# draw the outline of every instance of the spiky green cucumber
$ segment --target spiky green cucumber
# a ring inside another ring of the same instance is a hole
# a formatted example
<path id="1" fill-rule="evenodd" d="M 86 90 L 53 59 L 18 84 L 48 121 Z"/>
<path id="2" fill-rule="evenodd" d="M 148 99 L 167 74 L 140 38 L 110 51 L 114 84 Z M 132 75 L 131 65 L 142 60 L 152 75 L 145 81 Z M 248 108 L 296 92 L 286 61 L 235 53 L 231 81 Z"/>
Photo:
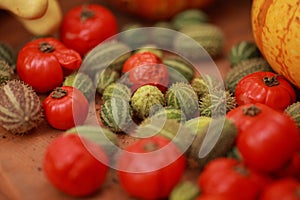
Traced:
<path id="1" fill-rule="evenodd" d="M 239 81 L 245 76 L 255 72 L 262 71 L 268 72 L 268 71 L 272 72 L 273 71 L 269 64 L 268 63 L 264 58 L 260 57 L 261 58 L 253 58 L 239 62 L 234 68 L 229 69 L 229 70 L 224 78 L 224 82 L 225 86 L 230 92 L 234 94 L 235 93 L 235 89 Z"/>
<path id="2" fill-rule="evenodd" d="M 3 60 L 7 62 L 9 66 L 11 66 L 14 70 L 16 66 L 17 53 L 14 50 L 9 44 L 2 42 L 0 42 L 0 60 Z"/>
<path id="3" fill-rule="evenodd" d="M 115 133 L 108 129 L 103 127 L 90 125 L 80 125 L 82 126 L 77 126 L 67 130 L 63 133 L 70 134 L 78 134 L 83 137 L 100 145 L 106 152 L 110 158 L 111 158 L 116 151 L 116 147 L 118 144 L 118 139 Z"/>
<path id="4" fill-rule="evenodd" d="M 96 90 L 99 94 L 103 94 L 105 88 L 109 85 L 115 82 L 120 79 L 120 74 L 117 70 L 113 70 L 108 68 L 102 71 L 97 72 L 95 75 L 94 82 L 96 86 Z"/>
<path id="5" fill-rule="evenodd" d="M 209 59 L 208 56 L 215 58 L 221 54 L 222 54 L 224 45 L 224 33 L 220 28 L 212 24 L 206 23 L 204 24 L 198 24 L 188 25 L 179 30 L 183 34 L 179 34 L 174 41 L 174 49 L 179 52 L 184 56 L 189 59 L 194 60 L 199 60 L 205 58 Z"/>
<path id="6" fill-rule="evenodd" d="M 188 158 L 194 160 L 199 166 L 201 170 L 207 163 L 213 159 L 224 156 L 232 149 L 235 143 L 237 134 L 237 128 L 232 121 L 226 118 L 216 118 L 210 123 L 206 125 L 201 129 L 198 129 L 195 138 L 193 142 L 186 153 Z"/>
<path id="7" fill-rule="evenodd" d="M 196 94 L 191 85 L 183 82 L 178 82 L 180 83 L 175 83 L 171 85 L 166 92 L 165 97 L 167 106 L 178 109 L 181 109 L 183 113 L 186 117 L 188 119 L 192 117 L 198 110 L 199 105 L 198 104 L 198 98 Z"/>
<path id="8" fill-rule="evenodd" d="M 157 111 L 152 117 L 156 117 L 164 119 L 173 119 L 178 121 L 179 122 L 185 122 L 185 119 L 186 121 L 184 114 L 180 111 L 182 110 L 170 107 L 163 107 L 163 108 Z"/>
<path id="9" fill-rule="evenodd" d="M 88 100 L 92 100 L 91 99 L 95 93 L 95 87 L 93 83 L 93 80 L 87 75 L 81 72 L 75 72 L 65 77 L 63 84 L 63 86 L 71 86 L 76 88 L 81 91 Z"/>
<path id="10" fill-rule="evenodd" d="M 155 86 L 149 85 L 145 85 L 140 87 L 134 92 L 134 93 L 131 98 L 131 105 L 135 115 L 140 119 L 144 119 L 152 115 L 162 107 L 163 107 L 165 103 L 164 100 L 164 96 L 162 92 Z"/>
<path id="11" fill-rule="evenodd" d="M 299 131 L 300 129 L 300 102 L 298 101 L 290 105 L 285 109 L 285 113 L 286 113 L 293 119 L 294 119 L 297 124 Z"/>
<path id="12" fill-rule="evenodd" d="M 168 199 L 171 200 L 195 200 L 198 196 L 200 193 L 199 187 L 194 183 L 190 181 L 186 180 L 185 180 L 176 185 L 173 189 Z"/>
<path id="13" fill-rule="evenodd" d="M 241 41 L 231 47 L 231 48 L 228 55 L 229 61 L 232 67 L 233 67 L 243 60 L 248 60 L 246 59 L 261 57 L 261 54 L 255 42 L 249 41 Z"/>
<path id="14" fill-rule="evenodd" d="M 213 115 L 226 115 L 226 113 L 233 109 L 237 106 L 235 97 L 233 95 L 230 91 L 226 90 L 214 90 L 210 93 L 208 93 L 201 98 L 199 104 L 200 115 L 203 116 L 211 117 Z"/>
<path id="15" fill-rule="evenodd" d="M 167 67 L 169 72 L 169 80 L 170 84 L 177 82 L 184 81 L 188 82 L 188 83 L 193 79 L 194 75 L 195 74 L 193 65 L 188 62 L 180 57 L 178 56 L 170 56 L 163 59 L 163 65 L 164 63 Z"/>
<path id="16" fill-rule="evenodd" d="M 5 83 L 7 81 L 12 79 L 13 77 L 14 71 L 13 73 L 13 68 L 10 66 L 9 65 L 6 61 L 2 60 L 0 60 L 0 84 Z"/>
<path id="17" fill-rule="evenodd" d="M 131 91 L 129 87 L 124 84 L 117 82 L 113 83 L 112 83 L 105 88 L 102 95 L 102 100 L 105 101 L 106 101 L 112 98 L 120 98 L 124 100 L 129 102 L 131 97 Z"/>
<path id="18" fill-rule="evenodd" d="M 145 45 L 141 47 L 134 52 L 135 53 L 151 52 L 152 53 L 156 55 L 157 57 L 162 58 L 163 56 L 163 51 L 156 46 L 154 45 Z"/>
<path id="19" fill-rule="evenodd" d="M 223 84 L 224 83 L 220 81 L 215 77 L 211 75 L 204 74 L 204 75 L 197 77 L 193 78 L 192 82 L 191 80 L 191 85 L 196 93 L 199 99 L 203 97 L 204 95 L 208 93 L 212 90 L 216 89 L 220 89 L 224 87 Z"/>
<path id="20" fill-rule="evenodd" d="M 132 120 L 133 113 L 128 101 L 125 100 L 120 98 L 112 98 L 106 101 L 102 105 L 100 109 L 100 118 L 104 126 L 108 128 L 112 131 L 118 133 L 122 132 L 125 133 L 131 125 L 133 121 Z"/>
<path id="21" fill-rule="evenodd" d="M 18 80 L 10 80 L 3 84 L 0 88 L 0 125 L 6 130 L 14 134 L 25 134 L 30 132 L 33 128 L 37 127 L 43 118 L 42 104 L 38 96 L 34 90 L 28 85 Z"/>
<path id="22" fill-rule="evenodd" d="M 171 21 L 172 25 L 176 28 L 175 29 L 179 30 L 188 25 L 195 24 L 203 23 L 207 23 L 208 21 L 208 17 L 206 13 L 198 9 L 190 9 L 180 12 L 173 17 Z"/>
<path id="23" fill-rule="evenodd" d="M 132 49 L 127 45 L 126 44 L 116 40 L 110 40 L 104 42 L 97 46 L 86 55 L 83 60 L 80 70 L 84 71 L 82 72 L 89 74 L 94 80 L 94 76 L 98 71 L 102 71 L 106 69 L 106 68 L 110 68 L 119 71 L 121 71 L 124 62 L 130 57 Z"/>

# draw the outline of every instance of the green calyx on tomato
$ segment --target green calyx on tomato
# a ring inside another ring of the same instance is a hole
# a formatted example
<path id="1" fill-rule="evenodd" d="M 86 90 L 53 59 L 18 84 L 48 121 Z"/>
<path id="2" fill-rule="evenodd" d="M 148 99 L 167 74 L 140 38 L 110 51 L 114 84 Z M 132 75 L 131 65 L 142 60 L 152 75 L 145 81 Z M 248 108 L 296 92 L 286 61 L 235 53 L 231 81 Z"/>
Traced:
<path id="1" fill-rule="evenodd" d="M 89 7 L 85 6 L 84 6 L 81 13 L 80 14 L 80 18 L 83 23 L 84 21 L 91 18 L 95 16 L 95 13 L 91 10 L 87 8 Z"/>
<path id="2" fill-rule="evenodd" d="M 245 115 L 253 117 L 259 114 L 260 112 L 261 114 L 261 109 L 260 109 L 254 105 L 250 105 L 249 107 L 245 107 L 243 110 L 243 112 Z"/>
<path id="3" fill-rule="evenodd" d="M 271 77 L 267 76 L 263 77 L 263 81 L 266 85 L 270 87 L 275 86 L 280 84 L 277 78 L 277 75 L 275 75 Z"/>
<path id="4" fill-rule="evenodd" d="M 41 42 L 39 46 L 40 51 L 44 53 L 50 53 L 54 51 L 55 50 L 54 46 L 46 42 Z"/>
<path id="5" fill-rule="evenodd" d="M 68 92 L 66 92 L 68 91 L 60 87 L 59 87 L 55 89 L 52 94 L 51 97 L 57 99 L 61 98 L 67 95 Z"/>

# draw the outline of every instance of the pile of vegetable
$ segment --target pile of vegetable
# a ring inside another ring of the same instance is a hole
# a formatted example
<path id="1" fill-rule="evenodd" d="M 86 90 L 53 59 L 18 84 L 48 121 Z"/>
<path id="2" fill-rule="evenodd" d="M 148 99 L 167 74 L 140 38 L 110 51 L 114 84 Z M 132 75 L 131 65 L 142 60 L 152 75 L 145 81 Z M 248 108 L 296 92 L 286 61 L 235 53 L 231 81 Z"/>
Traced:
<path id="1" fill-rule="evenodd" d="M 39 37 L 27 42 L 17 54 L 6 44 L 0 44 L 0 124 L 6 131 L 16 135 L 30 134 L 32 130 L 38 128 L 44 119 L 51 128 L 62 131 L 46 148 L 42 166 L 43 172 L 49 183 L 67 195 L 81 197 L 97 194 L 103 186 L 110 171 L 114 172 L 124 192 L 133 197 L 141 199 L 202 200 L 212 199 L 229 200 L 244 200 L 299 199 L 300 181 L 300 155 L 299 115 L 300 109 L 297 94 L 297 88 L 283 76 L 275 72 L 252 41 L 241 41 L 231 47 L 228 57 L 231 67 L 222 81 L 212 74 L 199 72 L 197 65 L 206 62 L 207 57 L 214 59 L 223 54 L 224 36 L 221 29 L 209 22 L 204 12 L 193 9 L 180 12 L 169 21 L 157 22 L 153 27 L 180 32 L 179 36 L 186 35 L 193 39 L 193 44 L 183 37 L 160 40 L 159 44 L 153 42 L 153 38 L 164 36 L 164 31 L 151 31 L 150 38 L 140 33 L 145 33 L 141 24 L 122 27 L 124 32 L 116 36 L 119 30 L 116 18 L 107 8 L 97 4 L 87 4 L 70 9 L 63 18 L 58 37 L 51 36 Z M 193 168 L 198 170 L 198 176 L 195 181 L 184 180 L 183 176 L 186 171 Z M 135 140 L 126 147 L 121 147 L 120 142 L 124 135 Z M 183 50 L 186 54 L 180 55 L 158 47 L 162 46 Z M 201 45 L 207 53 L 198 61 L 197 45 Z M 90 113 L 95 114 L 98 126 L 86 122 Z"/>

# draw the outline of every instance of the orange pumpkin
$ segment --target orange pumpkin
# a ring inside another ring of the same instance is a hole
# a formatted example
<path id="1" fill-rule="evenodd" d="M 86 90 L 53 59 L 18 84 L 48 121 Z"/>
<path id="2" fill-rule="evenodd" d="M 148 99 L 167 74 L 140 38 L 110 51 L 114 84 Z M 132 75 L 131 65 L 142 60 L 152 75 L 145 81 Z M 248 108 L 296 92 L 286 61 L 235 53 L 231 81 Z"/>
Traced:
<path id="1" fill-rule="evenodd" d="M 212 4 L 215 0 L 111 0 L 112 5 L 113 5 L 120 10 L 133 15 L 144 18 L 144 19 L 154 21 L 161 20 L 165 20 L 169 19 L 181 11 L 191 8 L 203 8 L 207 6 Z"/>
<path id="2" fill-rule="evenodd" d="M 251 19 L 253 35 L 257 45 L 260 50 L 273 69 L 278 73 L 283 75 L 292 83 L 300 89 L 300 2 L 296 0 L 253 0 L 251 11 Z"/>

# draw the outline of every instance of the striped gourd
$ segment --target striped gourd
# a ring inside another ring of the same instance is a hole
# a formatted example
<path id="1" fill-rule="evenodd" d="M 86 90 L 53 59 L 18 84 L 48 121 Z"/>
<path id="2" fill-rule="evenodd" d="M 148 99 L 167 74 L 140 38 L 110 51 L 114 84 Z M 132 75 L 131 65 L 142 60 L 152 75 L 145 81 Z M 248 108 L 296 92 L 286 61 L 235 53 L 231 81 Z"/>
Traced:
<path id="1" fill-rule="evenodd" d="M 124 62 L 130 57 L 131 53 L 131 48 L 130 48 L 125 44 L 119 41 L 115 40 L 111 40 L 104 42 L 97 46 L 86 55 L 83 60 L 80 70 L 88 74 L 89 74 L 93 79 L 96 72 L 104 70 L 107 68 L 111 68 L 116 70 L 119 71 L 121 70 Z"/>
<path id="2" fill-rule="evenodd" d="M 103 94 L 105 88 L 109 85 L 119 80 L 120 76 L 120 72 L 116 71 L 118 70 L 113 70 L 108 68 L 102 71 L 97 72 L 94 79 L 94 82 L 96 86 L 96 90 L 99 94 Z"/>
<path id="3" fill-rule="evenodd" d="M 126 132 L 131 125 L 133 121 L 132 120 L 132 110 L 128 101 L 125 100 L 120 98 L 111 98 L 103 103 L 100 109 L 100 118 L 103 125 L 108 128 L 112 131 L 116 133 L 120 133 L 121 132 L 126 133 Z"/>
<path id="4" fill-rule="evenodd" d="M 232 94 L 233 92 L 234 95 L 236 86 L 241 79 L 245 76 L 255 72 L 262 71 L 273 71 L 269 64 L 268 63 L 264 58 L 260 57 L 261 58 L 254 58 L 242 61 L 238 63 L 235 67 L 230 69 L 227 73 L 224 78 L 224 82 L 226 89 L 228 89 Z"/>
<path id="5" fill-rule="evenodd" d="M 139 87 L 134 93 L 131 98 L 131 105 L 135 115 L 136 116 L 141 119 L 144 119 L 152 115 L 162 107 L 164 106 L 164 96 L 162 92 L 155 86 L 149 85 L 146 85 Z"/>
<path id="6" fill-rule="evenodd" d="M 13 77 L 14 72 L 12 67 L 8 65 L 8 63 L 6 61 L 2 60 L 0 60 L 0 84 L 1 84 L 7 81 L 12 79 Z"/>
<path id="7" fill-rule="evenodd" d="M 81 136 L 98 144 L 105 150 L 109 157 L 112 157 L 115 152 L 116 152 L 116 147 L 114 147 L 118 145 L 118 139 L 115 133 L 110 130 L 107 128 L 98 126 L 88 125 L 80 125 L 67 130 L 63 133 L 70 134 L 78 134 Z"/>
<path id="8" fill-rule="evenodd" d="M 65 77 L 63 84 L 63 86 L 71 86 L 76 88 L 81 91 L 88 100 L 91 100 L 92 96 L 93 98 L 95 94 L 95 87 L 91 78 L 87 75 L 81 72 L 75 72 Z"/>
<path id="9" fill-rule="evenodd" d="M 176 82 L 183 81 L 190 82 L 193 78 L 195 73 L 192 64 L 191 64 L 185 60 L 178 56 L 170 56 L 163 59 L 163 64 L 165 64 L 167 66 L 169 74 L 169 84 L 171 84 Z"/>
<path id="10" fill-rule="evenodd" d="M 141 47 L 135 51 L 133 52 L 136 53 L 150 52 L 156 55 L 157 57 L 162 58 L 163 56 L 163 51 L 156 46 L 154 45 L 145 45 Z"/>
<path id="11" fill-rule="evenodd" d="M 38 126 L 41 121 L 43 117 L 42 105 L 39 98 L 32 88 L 28 85 L 18 80 L 10 80 L 0 87 L 0 125 L 5 129 L 10 132 L 14 134 L 25 134 L 30 132 L 34 128 Z"/>
<path id="12" fill-rule="evenodd" d="M 221 54 L 222 54 L 224 45 L 224 34 L 222 30 L 218 27 L 212 24 L 206 23 L 204 24 L 195 24 L 186 26 L 179 30 L 183 34 L 179 34 L 174 41 L 174 48 L 176 51 L 180 51 L 181 54 L 187 58 L 193 60 L 207 58 L 207 56 L 212 56 L 210 57 L 215 58 Z M 204 49 L 207 53 L 203 52 Z"/>
<path id="13" fill-rule="evenodd" d="M 11 66 L 14 70 L 16 66 L 17 53 L 14 50 L 9 44 L 2 42 L 0 42 L 0 60 L 3 60 L 7 62 L 9 66 Z"/>
<path id="14" fill-rule="evenodd" d="M 184 114 L 186 117 L 188 119 L 194 115 L 198 109 L 199 105 L 198 104 L 198 99 L 197 95 L 193 89 L 191 85 L 183 82 L 179 82 L 171 85 L 166 92 L 165 97 L 167 106 L 178 109 L 181 109 Z"/>
<path id="15" fill-rule="evenodd" d="M 289 106 L 285 109 L 285 113 L 286 113 L 293 118 L 296 122 L 299 129 L 300 131 L 300 102 L 298 101 L 294 103 Z"/>
<path id="16" fill-rule="evenodd" d="M 177 14 L 172 18 L 171 22 L 175 29 L 179 30 L 188 25 L 202 23 L 207 23 L 208 21 L 208 17 L 206 13 L 198 9 L 188 9 Z"/>
<path id="17" fill-rule="evenodd" d="M 102 95 L 102 100 L 105 101 L 106 101 L 112 98 L 119 98 L 129 102 L 131 97 L 131 91 L 129 87 L 124 84 L 117 82 L 113 83 L 112 83 L 105 88 Z"/>
<path id="18" fill-rule="evenodd" d="M 191 130 L 191 133 L 195 134 L 202 129 L 211 122 L 212 118 L 211 117 L 203 116 L 199 116 L 194 118 L 193 118 L 187 121 L 186 121 L 184 125 Z"/>
<path id="19" fill-rule="evenodd" d="M 186 121 L 184 114 L 180 111 L 182 110 L 170 107 L 164 107 L 159 110 L 152 116 L 150 117 L 155 117 L 163 119 L 173 119 L 178 121 L 179 122 L 185 122 L 185 119 Z"/>
<path id="20" fill-rule="evenodd" d="M 198 98 L 202 98 L 205 94 L 209 93 L 209 91 L 215 89 L 224 88 L 223 86 L 223 82 L 219 81 L 215 76 L 205 74 L 199 77 L 195 77 L 191 82 L 191 85 L 196 93 L 198 97 Z"/>
<path id="21" fill-rule="evenodd" d="M 261 54 L 258 48 L 255 43 L 256 42 L 248 41 L 241 41 L 231 47 L 228 54 L 228 58 L 231 65 L 233 67 L 238 63 L 244 60 L 248 60 L 246 59 L 261 57 Z"/>

